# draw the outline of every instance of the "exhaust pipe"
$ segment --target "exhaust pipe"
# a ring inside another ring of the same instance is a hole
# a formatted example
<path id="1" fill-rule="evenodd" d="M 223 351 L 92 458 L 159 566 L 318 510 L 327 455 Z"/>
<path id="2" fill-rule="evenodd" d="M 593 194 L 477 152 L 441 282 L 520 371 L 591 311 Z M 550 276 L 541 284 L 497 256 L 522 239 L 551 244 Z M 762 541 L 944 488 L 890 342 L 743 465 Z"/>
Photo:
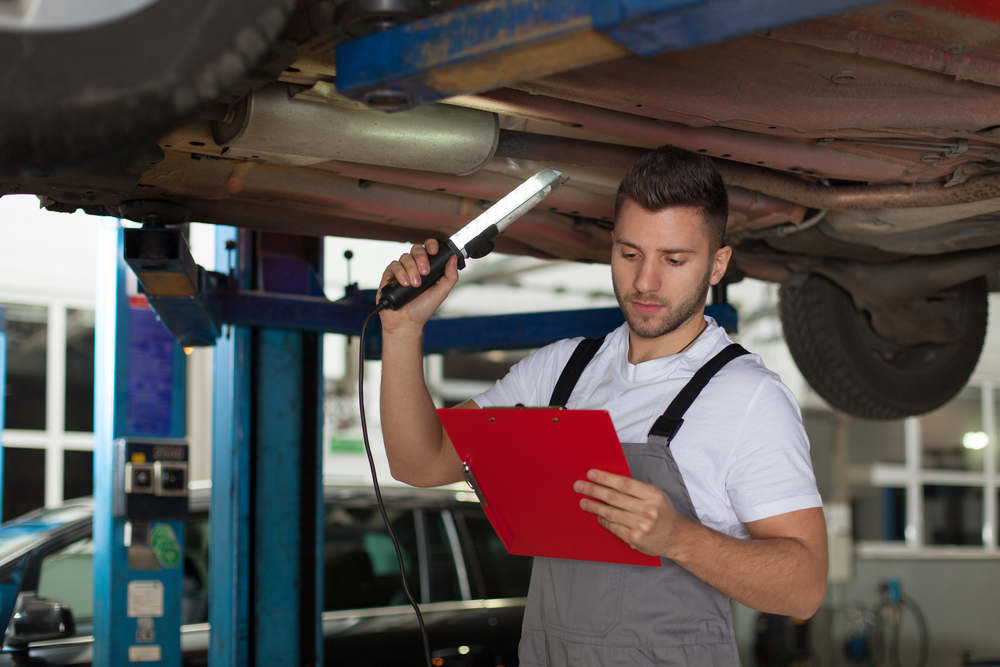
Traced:
<path id="1" fill-rule="evenodd" d="M 212 121 L 213 137 L 226 157 L 293 166 L 304 166 L 335 160 L 461 175 L 471 174 L 488 164 L 496 152 L 499 136 L 499 120 L 495 113 L 441 104 L 433 104 L 392 114 L 367 109 L 349 108 L 330 103 L 292 99 L 287 84 L 274 84 L 249 93 L 224 119 Z"/>

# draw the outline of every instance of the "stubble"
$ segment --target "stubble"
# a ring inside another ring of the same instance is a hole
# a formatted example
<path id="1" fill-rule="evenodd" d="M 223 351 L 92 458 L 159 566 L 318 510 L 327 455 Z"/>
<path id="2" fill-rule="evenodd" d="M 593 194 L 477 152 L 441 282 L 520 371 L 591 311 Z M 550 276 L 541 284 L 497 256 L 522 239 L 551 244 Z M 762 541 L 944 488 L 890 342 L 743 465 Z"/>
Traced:
<path id="1" fill-rule="evenodd" d="M 642 338 L 652 339 L 671 333 L 687 322 L 701 311 L 705 305 L 712 275 L 711 263 L 701 282 L 688 298 L 674 308 L 666 299 L 660 299 L 634 292 L 622 296 L 616 280 L 612 280 L 614 293 L 631 331 Z M 662 320 L 657 316 L 643 316 L 626 307 L 631 300 L 656 303 L 667 309 L 667 316 Z"/>

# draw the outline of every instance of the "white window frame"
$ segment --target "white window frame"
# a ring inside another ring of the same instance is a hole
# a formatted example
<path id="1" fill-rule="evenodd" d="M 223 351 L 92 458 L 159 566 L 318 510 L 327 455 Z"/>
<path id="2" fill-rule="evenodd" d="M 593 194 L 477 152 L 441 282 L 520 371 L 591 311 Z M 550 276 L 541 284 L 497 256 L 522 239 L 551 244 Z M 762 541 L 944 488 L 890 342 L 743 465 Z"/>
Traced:
<path id="1" fill-rule="evenodd" d="M 876 488 L 906 488 L 906 518 L 903 542 L 865 541 L 856 543 L 856 555 L 863 558 L 964 559 L 999 559 L 997 520 L 997 427 L 995 409 L 996 384 L 991 380 L 971 381 L 967 387 L 980 389 L 982 425 L 983 431 L 991 436 L 984 451 L 982 471 L 964 471 L 929 469 L 922 467 L 923 456 L 922 417 L 911 417 L 904 420 L 905 464 L 876 463 L 870 466 L 867 483 Z M 928 545 L 924 544 L 924 519 L 923 486 L 932 485 L 967 486 L 982 488 L 984 499 L 982 535 L 983 546 L 950 546 Z"/>
<path id="2" fill-rule="evenodd" d="M 40 296 L 0 291 L 0 303 L 47 307 L 46 394 L 46 424 L 43 430 L 4 429 L 2 442 L 4 447 L 9 447 L 45 450 L 45 507 L 51 509 L 63 503 L 64 468 L 64 452 L 68 450 L 83 451 L 94 451 L 94 433 L 65 432 L 65 403 L 66 381 L 67 309 L 96 311 L 95 300 L 60 296 Z"/>

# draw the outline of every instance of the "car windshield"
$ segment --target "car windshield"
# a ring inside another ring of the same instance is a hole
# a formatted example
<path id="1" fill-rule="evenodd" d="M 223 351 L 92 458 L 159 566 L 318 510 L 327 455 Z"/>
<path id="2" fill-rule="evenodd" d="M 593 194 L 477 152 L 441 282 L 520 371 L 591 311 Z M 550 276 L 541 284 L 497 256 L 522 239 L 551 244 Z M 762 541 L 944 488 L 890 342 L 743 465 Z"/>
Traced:
<path id="1" fill-rule="evenodd" d="M 47 533 L 57 529 L 62 526 L 79 520 L 91 518 L 92 512 L 89 506 L 71 506 L 50 510 L 45 510 L 27 515 L 0 525 L 0 563 Z"/>

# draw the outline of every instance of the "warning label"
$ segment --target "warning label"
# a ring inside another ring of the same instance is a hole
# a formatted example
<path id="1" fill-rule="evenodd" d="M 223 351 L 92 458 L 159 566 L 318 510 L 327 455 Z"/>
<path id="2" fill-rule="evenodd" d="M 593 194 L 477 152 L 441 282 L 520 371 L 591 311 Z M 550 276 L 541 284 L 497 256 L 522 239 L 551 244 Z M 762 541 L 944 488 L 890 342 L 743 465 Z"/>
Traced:
<path id="1" fill-rule="evenodd" d="M 129 581 L 127 589 L 127 617 L 143 617 L 147 618 L 162 617 L 164 612 L 164 587 L 162 581 L 153 580 Z"/>
<path id="2" fill-rule="evenodd" d="M 128 647 L 128 658 L 129 662 L 153 662 L 162 660 L 162 655 L 161 646 L 157 645 L 143 645 L 137 646 L 133 645 Z"/>

